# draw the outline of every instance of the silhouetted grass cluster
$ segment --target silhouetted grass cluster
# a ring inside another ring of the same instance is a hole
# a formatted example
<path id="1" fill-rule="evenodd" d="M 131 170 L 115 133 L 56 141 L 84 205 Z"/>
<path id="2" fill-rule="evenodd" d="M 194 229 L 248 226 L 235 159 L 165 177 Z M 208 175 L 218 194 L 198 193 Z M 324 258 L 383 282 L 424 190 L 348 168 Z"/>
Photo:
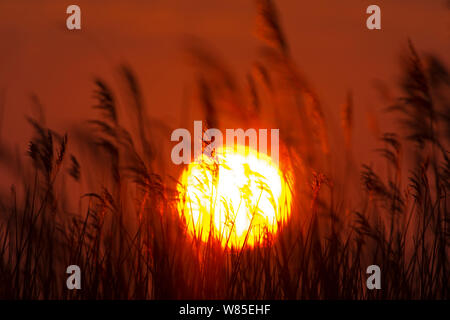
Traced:
<path id="1" fill-rule="evenodd" d="M 283 145 L 279 159 L 289 159 L 295 179 L 293 204 L 290 222 L 277 235 L 252 248 L 225 249 L 214 240 L 205 242 L 189 237 L 177 211 L 176 181 L 165 169 L 155 130 L 165 130 L 166 124 L 156 123 L 149 115 L 136 77 L 130 68 L 123 66 L 119 71 L 123 86 L 120 96 L 102 79 L 95 80 L 95 94 L 99 118 L 88 121 L 88 129 L 73 135 L 61 135 L 46 127 L 42 121 L 29 118 L 34 134 L 27 151 L 30 162 L 26 162 L 14 149 L 2 144 L 0 150 L 2 164 L 18 178 L 10 192 L 0 198 L 0 299 L 211 299 L 215 298 L 248 299 L 449 299 L 449 212 L 450 164 L 448 154 L 450 127 L 449 75 L 444 65 L 434 56 L 420 57 L 411 43 L 402 63 L 401 96 L 386 107 L 403 125 L 402 130 L 382 134 L 378 151 L 386 163 L 386 173 L 378 173 L 373 166 L 353 167 L 350 155 L 356 153 L 351 143 L 353 130 L 353 101 L 350 93 L 342 111 L 343 153 L 333 154 L 328 137 L 332 134 L 327 127 L 319 97 L 296 67 L 272 0 L 258 0 L 258 32 L 262 41 L 260 55 L 246 78 L 247 87 L 241 88 L 225 65 L 205 47 L 192 41 L 189 51 L 198 70 L 195 93 L 192 98 L 200 107 L 207 126 L 220 128 L 222 122 L 235 118 L 236 126 L 280 128 Z M 382 272 L 382 290 L 366 290 L 366 267 L 373 264 L 379 265 Z M 82 273 L 82 289 L 70 291 L 66 287 L 66 267 L 73 264 L 80 266 Z M 90 193 L 77 195 L 75 186 L 91 180 L 97 182 Z M 361 177 L 356 192 L 346 192 L 351 175 L 356 171 Z M 338 160 L 346 163 L 345 178 L 339 177 L 333 167 Z M 78 211 L 71 213 L 68 203 L 74 197 L 79 200 Z M 84 150 L 81 159 L 73 150 Z M 190 125 L 186 116 L 184 127 Z"/>

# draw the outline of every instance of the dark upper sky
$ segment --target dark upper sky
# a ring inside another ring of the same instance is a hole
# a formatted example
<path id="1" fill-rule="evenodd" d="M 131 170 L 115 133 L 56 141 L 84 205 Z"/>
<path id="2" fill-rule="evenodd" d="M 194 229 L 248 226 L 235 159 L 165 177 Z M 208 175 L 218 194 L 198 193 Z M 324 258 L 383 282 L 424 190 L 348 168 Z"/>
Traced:
<path id="1" fill-rule="evenodd" d="M 0 88 L 5 93 L 6 101 L 1 137 L 11 142 L 24 142 L 29 132 L 23 115 L 30 114 L 29 92 L 37 93 L 46 107 L 48 125 L 62 131 L 72 123 L 91 116 L 93 80 L 96 75 L 112 80 L 119 62 L 128 62 L 135 70 L 141 82 L 146 100 L 154 115 L 175 127 L 179 123 L 183 92 L 191 83 L 193 72 L 183 54 L 184 37 L 193 35 L 206 41 L 223 57 L 244 83 L 244 76 L 257 56 L 258 41 L 254 37 L 255 8 L 253 1 L 237 0 L 218 1 L 204 0 L 133 0 L 121 1 L 79 0 L 75 1 L 47 0 L 1 0 L 0 6 Z M 409 36 L 420 52 L 434 52 L 450 65 L 450 11 L 443 0 L 378 0 L 374 1 L 354 0 L 337 1 L 333 0 L 302 1 L 298 0 L 278 0 L 277 2 L 285 32 L 298 65 L 317 90 L 324 104 L 325 113 L 332 126 L 338 126 L 339 106 L 350 88 L 354 93 L 356 119 L 366 119 L 367 113 L 376 112 L 383 107 L 373 87 L 373 79 L 381 79 L 393 84 L 398 76 L 398 57 Z M 70 31 L 65 28 L 66 6 L 77 3 L 82 9 L 82 31 Z M 382 11 L 382 31 L 370 31 L 365 28 L 366 9 L 369 4 L 378 4 Z M 367 123 L 361 120 L 356 127 L 356 136 L 365 137 Z M 363 137 L 355 143 L 366 145 Z M 370 151 L 374 146 L 367 146 L 363 151 Z"/>

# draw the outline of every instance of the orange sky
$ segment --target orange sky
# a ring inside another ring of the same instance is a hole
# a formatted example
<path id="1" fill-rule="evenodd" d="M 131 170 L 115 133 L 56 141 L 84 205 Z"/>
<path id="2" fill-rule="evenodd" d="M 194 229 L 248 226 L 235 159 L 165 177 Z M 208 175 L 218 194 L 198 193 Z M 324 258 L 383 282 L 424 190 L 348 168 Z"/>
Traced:
<path id="1" fill-rule="evenodd" d="M 10 143 L 20 142 L 23 146 L 30 131 L 23 116 L 31 114 L 29 93 L 36 92 L 46 107 L 48 126 L 64 132 L 72 123 L 92 117 L 92 80 L 96 75 L 111 80 L 119 63 L 128 62 L 136 71 L 152 114 L 175 127 L 179 122 L 183 91 L 191 83 L 193 72 L 183 54 L 183 40 L 188 36 L 196 36 L 210 44 L 229 63 L 244 85 L 244 76 L 257 56 L 258 42 L 254 37 L 255 8 L 252 1 L 240 0 L 215 1 L 209 0 L 133 0 L 121 1 L 79 0 L 75 1 L 49 0 L 1 0 L 0 6 L 0 91 L 5 93 L 6 105 L 1 136 Z M 374 1 L 356 0 L 337 1 L 333 0 L 302 1 L 297 0 L 277 0 L 277 4 L 293 56 L 322 99 L 327 119 L 332 127 L 338 127 L 339 107 L 349 89 L 354 92 L 355 118 L 365 119 L 368 111 L 383 108 L 373 87 L 373 79 L 380 79 L 390 82 L 396 81 L 398 74 L 398 57 L 409 36 L 420 52 L 435 52 L 450 66 L 450 11 L 443 0 L 378 0 Z M 382 11 L 382 31 L 368 31 L 365 26 L 365 10 L 369 4 L 378 4 Z M 65 28 L 66 6 L 77 3 L 82 9 L 82 31 L 70 31 Z M 355 137 L 366 137 L 366 122 L 358 123 L 355 129 Z M 359 138 L 355 143 L 361 145 L 363 153 L 372 151 L 374 146 Z"/>

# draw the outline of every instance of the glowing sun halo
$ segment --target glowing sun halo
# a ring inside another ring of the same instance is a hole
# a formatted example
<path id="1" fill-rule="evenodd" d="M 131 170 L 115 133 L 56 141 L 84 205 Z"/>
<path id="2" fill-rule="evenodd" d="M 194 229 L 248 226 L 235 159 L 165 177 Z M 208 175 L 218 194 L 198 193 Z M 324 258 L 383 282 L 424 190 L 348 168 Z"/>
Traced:
<path id="1" fill-rule="evenodd" d="M 253 246 L 257 243 L 263 243 L 272 237 L 287 219 L 290 213 L 291 197 L 287 173 L 283 174 L 270 157 L 247 147 L 237 146 L 234 150 L 226 147 L 216 149 L 214 157 L 203 156 L 188 165 L 181 175 L 178 191 L 179 195 L 178 210 L 181 217 L 185 222 L 190 235 L 206 242 L 210 237 L 219 241 L 225 247 L 232 247 Z"/>

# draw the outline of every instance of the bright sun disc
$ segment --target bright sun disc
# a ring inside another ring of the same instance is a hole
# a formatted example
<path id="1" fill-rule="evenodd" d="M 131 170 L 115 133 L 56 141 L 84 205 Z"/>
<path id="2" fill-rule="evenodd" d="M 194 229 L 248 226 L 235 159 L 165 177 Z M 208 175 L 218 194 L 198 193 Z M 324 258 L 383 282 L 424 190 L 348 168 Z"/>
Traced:
<path id="1" fill-rule="evenodd" d="M 257 243 L 265 243 L 269 241 L 279 228 L 287 219 L 290 213 L 291 197 L 288 174 L 282 172 L 270 157 L 247 147 L 238 146 L 234 149 L 225 147 L 217 149 L 213 157 L 203 156 L 188 165 L 181 175 L 178 188 L 179 196 L 178 209 L 181 217 L 184 221 L 191 236 L 195 237 L 207 242 L 210 237 L 219 241 L 225 247 L 232 247 L 253 246 Z"/>

